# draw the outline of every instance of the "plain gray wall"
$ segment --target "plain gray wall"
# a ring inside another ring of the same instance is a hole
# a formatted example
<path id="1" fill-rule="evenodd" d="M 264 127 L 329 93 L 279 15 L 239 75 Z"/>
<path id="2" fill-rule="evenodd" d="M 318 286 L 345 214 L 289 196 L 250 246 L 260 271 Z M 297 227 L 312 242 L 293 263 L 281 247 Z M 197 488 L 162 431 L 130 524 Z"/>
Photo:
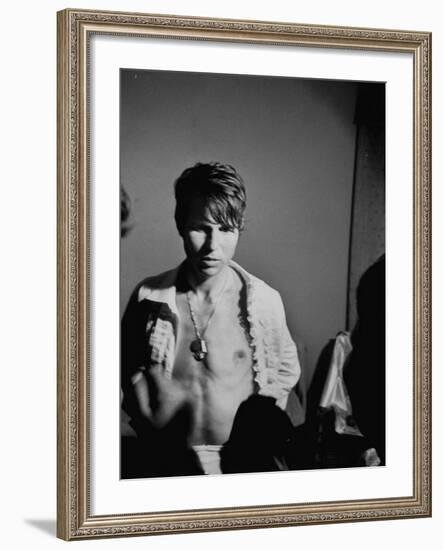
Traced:
<path id="1" fill-rule="evenodd" d="M 289 78 L 123 70 L 121 74 L 121 181 L 132 201 L 131 231 L 121 242 L 121 300 L 122 312 L 135 285 L 144 278 L 175 266 L 184 258 L 181 242 L 174 224 L 173 182 L 184 169 L 199 161 L 220 161 L 232 164 L 244 178 L 248 195 L 246 228 L 241 238 L 235 259 L 248 270 L 280 291 L 285 305 L 289 327 L 299 347 L 306 376 L 309 381 L 323 345 L 340 330 L 345 329 L 349 235 L 355 144 L 354 114 L 357 84 L 349 82 L 310 80 Z"/>

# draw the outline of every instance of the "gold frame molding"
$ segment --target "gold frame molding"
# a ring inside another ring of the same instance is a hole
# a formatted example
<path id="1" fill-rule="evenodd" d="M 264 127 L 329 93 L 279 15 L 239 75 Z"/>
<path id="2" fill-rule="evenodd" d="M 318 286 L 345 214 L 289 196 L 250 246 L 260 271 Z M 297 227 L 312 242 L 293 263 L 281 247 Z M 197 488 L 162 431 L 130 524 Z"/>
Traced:
<path id="1" fill-rule="evenodd" d="M 253 21 L 67 9 L 58 13 L 58 165 L 57 169 L 58 189 L 58 352 L 57 405 L 58 409 L 57 536 L 66 540 L 101 537 L 179 533 L 402 518 L 427 517 L 431 515 L 431 246 L 431 33 L 421 32 L 336 27 Z M 88 130 L 87 63 L 88 40 L 95 33 L 107 34 L 271 44 L 411 53 L 414 61 L 414 234 L 413 238 L 414 394 L 413 495 L 406 497 L 306 504 L 264 505 L 249 507 L 96 516 L 90 514 L 88 476 L 88 412 L 87 391 L 88 369 Z"/>

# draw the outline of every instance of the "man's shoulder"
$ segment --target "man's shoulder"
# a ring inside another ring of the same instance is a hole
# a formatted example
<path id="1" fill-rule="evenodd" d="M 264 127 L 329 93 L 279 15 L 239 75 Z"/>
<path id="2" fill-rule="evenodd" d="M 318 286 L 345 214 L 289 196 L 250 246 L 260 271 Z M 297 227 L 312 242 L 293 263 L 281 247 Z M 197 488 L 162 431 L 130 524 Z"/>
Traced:
<path id="1" fill-rule="evenodd" d="M 237 269 L 242 274 L 250 288 L 254 296 L 260 299 L 270 300 L 273 302 L 281 302 L 281 297 L 278 291 L 263 280 L 247 271 L 242 267 L 238 264 L 233 264 L 234 269 Z"/>
<path id="2" fill-rule="evenodd" d="M 271 302 L 276 303 L 281 301 L 281 297 L 278 291 L 263 280 L 255 276 L 252 276 L 252 282 L 254 289 L 255 295 L 266 300 Z"/>
<path id="3" fill-rule="evenodd" d="M 140 301 L 154 295 L 158 298 L 163 296 L 167 297 L 167 294 L 174 285 L 177 277 L 178 267 L 171 269 L 145 278 L 137 284 L 133 294 L 137 301 Z"/>
<path id="4" fill-rule="evenodd" d="M 165 271 L 155 275 L 149 276 L 142 280 L 138 285 L 139 289 L 141 287 L 157 288 L 158 289 L 163 288 L 167 288 L 171 286 L 175 283 L 178 267 Z"/>

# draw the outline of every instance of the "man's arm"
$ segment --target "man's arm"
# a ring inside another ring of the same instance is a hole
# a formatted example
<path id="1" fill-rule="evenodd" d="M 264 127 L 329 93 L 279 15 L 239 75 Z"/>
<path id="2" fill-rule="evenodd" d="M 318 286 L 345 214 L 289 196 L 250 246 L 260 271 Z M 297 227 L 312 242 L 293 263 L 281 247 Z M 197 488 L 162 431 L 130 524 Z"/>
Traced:
<path id="1" fill-rule="evenodd" d="M 283 303 L 279 293 L 265 284 L 262 291 L 259 313 L 263 320 L 258 323 L 260 330 L 260 339 L 259 343 L 264 349 L 259 351 L 263 354 L 263 358 L 266 368 L 262 368 L 258 374 L 259 394 L 265 396 L 273 397 L 281 409 L 285 409 L 290 391 L 296 384 L 300 377 L 300 365 L 296 346 L 288 330 Z"/>
<path id="2" fill-rule="evenodd" d="M 285 410 L 290 391 L 294 388 L 300 377 L 301 369 L 296 345 L 294 342 L 287 327 L 285 311 L 280 295 L 279 296 L 280 325 L 281 341 L 281 347 L 280 364 L 278 370 L 278 384 L 281 390 L 281 394 L 277 399 L 277 405 Z"/>
<path id="3" fill-rule="evenodd" d="M 130 301 L 122 321 L 121 356 L 121 375 L 123 395 L 122 407 L 128 414 L 137 432 L 145 427 L 147 420 L 155 429 L 163 429 L 181 409 L 190 408 L 191 404 L 189 397 L 180 384 L 166 375 L 162 366 L 149 364 L 148 323 L 152 322 L 153 313 L 151 303 L 146 300 L 138 301 L 136 291 Z"/>
<path id="4" fill-rule="evenodd" d="M 140 477 L 150 477 L 199 474 L 203 473 L 195 453 L 188 447 L 187 438 L 192 427 L 193 417 L 192 405 L 181 387 L 167 376 L 160 366 L 148 365 L 149 355 L 147 329 L 151 311 L 149 302 L 143 300 L 138 303 L 136 291 L 129 303 L 122 320 L 121 341 L 121 365 L 122 407 L 130 418 L 130 424 L 137 434 L 136 438 L 122 438 L 122 474 L 123 478 Z"/>

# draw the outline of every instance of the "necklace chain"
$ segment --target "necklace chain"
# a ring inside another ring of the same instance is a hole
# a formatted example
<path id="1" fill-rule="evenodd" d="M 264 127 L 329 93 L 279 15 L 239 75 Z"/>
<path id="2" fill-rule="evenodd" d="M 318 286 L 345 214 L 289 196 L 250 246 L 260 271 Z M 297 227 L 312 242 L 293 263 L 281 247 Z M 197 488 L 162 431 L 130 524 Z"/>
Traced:
<path id="1" fill-rule="evenodd" d="M 196 360 L 199 361 L 203 360 L 207 354 L 207 345 L 204 339 L 204 335 L 208 327 L 210 322 L 214 315 L 219 302 L 226 289 L 228 281 L 229 275 L 227 275 L 224 282 L 222 289 L 215 299 L 212 310 L 210 313 L 206 323 L 202 330 L 199 330 L 197 322 L 196 315 L 191 303 L 190 291 L 186 292 L 186 296 L 189 308 L 191 320 L 193 325 L 196 336 L 196 340 L 192 341 L 190 348 Z"/>

